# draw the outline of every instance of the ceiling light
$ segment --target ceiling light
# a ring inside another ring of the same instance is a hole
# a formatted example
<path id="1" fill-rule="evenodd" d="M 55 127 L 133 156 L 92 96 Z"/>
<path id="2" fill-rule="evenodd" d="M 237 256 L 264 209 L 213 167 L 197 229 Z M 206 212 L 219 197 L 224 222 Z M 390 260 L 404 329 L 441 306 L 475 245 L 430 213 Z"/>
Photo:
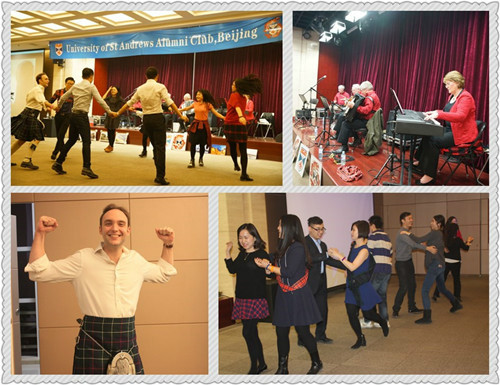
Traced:
<path id="1" fill-rule="evenodd" d="M 339 34 L 346 30 L 346 24 L 337 20 L 331 26 L 330 32 L 334 33 L 335 34 Z"/>
<path id="2" fill-rule="evenodd" d="M 83 18 L 81 19 L 71 20 L 70 22 L 81 27 L 86 27 L 95 26 L 99 24 L 89 19 L 87 19 Z"/>
<path id="3" fill-rule="evenodd" d="M 161 17 L 173 15 L 177 14 L 173 11 L 141 11 L 144 13 L 150 16 L 155 18 L 157 17 Z"/>
<path id="4" fill-rule="evenodd" d="M 10 16 L 20 20 L 25 20 L 33 18 L 31 15 L 28 15 L 24 13 L 16 11 L 12 11 Z"/>
<path id="5" fill-rule="evenodd" d="M 111 15 L 101 16 L 104 18 L 114 22 L 117 23 L 125 22 L 134 20 L 134 19 L 122 13 L 117 13 L 115 14 L 109 14 Z"/>
<path id="6" fill-rule="evenodd" d="M 66 27 L 53 23 L 49 23 L 47 24 L 41 24 L 40 27 L 45 27 L 43 28 L 53 30 L 55 31 L 68 29 Z"/>
<path id="7" fill-rule="evenodd" d="M 331 32 L 326 32 L 326 31 L 322 33 L 321 34 L 319 40 L 321 42 L 328 42 L 332 39 L 333 35 Z"/>
<path id="8" fill-rule="evenodd" d="M 19 32 L 28 33 L 34 34 L 32 33 L 38 33 L 40 32 L 36 30 L 28 27 L 18 27 L 13 29 Z"/>
<path id="9" fill-rule="evenodd" d="M 346 20 L 354 23 L 355 22 L 366 16 L 367 12 L 363 11 L 350 11 L 345 17 Z"/>

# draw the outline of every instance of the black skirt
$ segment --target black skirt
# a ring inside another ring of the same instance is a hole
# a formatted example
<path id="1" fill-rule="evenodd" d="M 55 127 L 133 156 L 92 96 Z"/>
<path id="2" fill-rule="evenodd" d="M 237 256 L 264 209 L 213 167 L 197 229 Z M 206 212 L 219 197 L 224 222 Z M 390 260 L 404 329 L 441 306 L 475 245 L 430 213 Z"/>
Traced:
<path id="1" fill-rule="evenodd" d="M 89 316 L 85 316 L 83 322 L 82 328 L 95 340 L 111 354 L 111 356 L 107 353 L 81 330 L 77 338 L 77 343 L 75 347 L 73 369 L 73 374 L 106 374 L 108 365 L 111 363 L 113 356 L 122 351 L 128 352 L 132 358 L 135 364 L 136 374 L 144 374 L 144 371 L 136 340 L 135 325 L 135 317 L 123 318 L 105 318 Z"/>
<path id="2" fill-rule="evenodd" d="M 11 134 L 15 136 L 16 139 L 24 141 L 30 141 L 34 140 L 43 141 L 44 139 L 44 124 L 37 119 L 40 111 L 33 109 L 29 108 L 25 108 L 19 115 L 11 118 Z"/>

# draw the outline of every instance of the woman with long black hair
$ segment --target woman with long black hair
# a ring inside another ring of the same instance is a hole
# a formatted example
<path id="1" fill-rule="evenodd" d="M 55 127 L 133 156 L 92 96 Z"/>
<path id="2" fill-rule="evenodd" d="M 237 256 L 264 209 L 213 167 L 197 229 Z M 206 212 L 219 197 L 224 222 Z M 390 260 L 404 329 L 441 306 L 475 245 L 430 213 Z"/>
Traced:
<path id="1" fill-rule="evenodd" d="M 120 88 L 116 86 L 110 86 L 109 88 L 103 96 L 103 98 L 106 103 L 109 106 L 111 111 L 116 112 L 120 110 L 120 109 L 126 102 L 121 96 Z M 120 122 L 120 117 L 114 117 L 107 115 L 104 122 L 104 125 L 107 131 L 109 145 L 103 150 L 108 153 L 113 151 L 116 134 L 116 130 L 118 129 Z"/>
<path id="2" fill-rule="evenodd" d="M 440 293 L 444 294 L 450 301 L 452 305 L 450 312 L 454 312 L 463 308 L 460 303 L 446 287 L 444 283 L 444 276 L 445 264 L 444 249 L 445 247 L 443 233 L 445 225 L 445 218 L 441 215 L 435 215 L 430 222 L 431 231 L 422 237 L 418 237 L 407 232 L 403 232 L 411 237 L 414 241 L 419 243 L 426 242 L 427 246 L 435 246 L 438 250 L 436 254 L 426 251 L 425 254 L 425 267 L 427 271 L 422 287 L 422 300 L 424 308 L 424 313 L 423 318 L 416 320 L 415 323 L 420 324 L 427 324 L 432 322 L 431 313 L 430 291 L 434 282 L 435 282 Z"/>
<path id="3" fill-rule="evenodd" d="M 208 90 L 204 89 L 199 89 L 196 94 L 196 101 L 184 108 L 180 109 L 181 112 L 193 109 L 195 114 L 194 119 L 188 130 L 189 136 L 191 159 L 187 167 L 190 168 L 195 168 L 195 162 L 196 146 L 199 145 L 200 156 L 199 159 L 199 166 L 204 167 L 203 157 L 205 152 L 205 146 L 211 147 L 211 135 L 210 126 L 208 122 L 208 114 L 210 110 L 217 118 L 224 119 L 224 116 L 217 112 L 215 108 L 216 104 L 215 100 Z"/>
<path id="4" fill-rule="evenodd" d="M 376 322 L 381 326 L 384 336 L 387 337 L 389 333 L 388 323 L 376 312 L 376 305 L 383 301 L 370 282 L 371 275 L 370 268 L 369 250 L 367 244 L 368 236 L 370 231 L 368 222 L 362 220 L 358 220 L 351 225 L 351 247 L 348 257 L 344 256 L 337 248 L 330 248 L 327 253 L 333 258 L 341 261 L 347 270 L 345 304 L 349 322 L 357 337 L 356 343 L 350 349 L 357 349 L 362 346 L 366 346 L 366 341 L 365 337 L 362 333 L 359 319 L 358 317 L 360 308 L 365 319 Z"/>
<path id="5" fill-rule="evenodd" d="M 294 326 L 300 338 L 310 355 L 312 363 L 310 369 L 307 374 L 316 374 L 322 369 L 323 365 L 319 357 L 316 340 L 309 330 L 309 325 L 318 323 L 322 319 L 313 295 L 307 283 L 309 269 L 311 265 L 311 259 L 305 241 L 304 234 L 300 220 L 297 216 L 288 214 L 281 217 L 278 225 L 279 241 L 279 246 L 274 256 L 272 265 L 268 259 L 254 259 L 258 266 L 263 267 L 270 273 L 275 273 L 279 284 L 276 296 L 273 317 L 273 323 L 276 327 L 279 361 L 279 366 L 276 374 L 288 374 L 288 356 L 290 349 L 289 333 L 291 326 Z"/>
<path id="6" fill-rule="evenodd" d="M 247 139 L 248 135 L 245 114 L 247 100 L 244 95 L 254 96 L 252 95 L 262 92 L 262 82 L 256 75 L 250 74 L 243 78 L 238 78 L 234 80 L 231 87 L 232 93 L 227 104 L 227 113 L 224 122 L 224 133 L 230 148 L 230 152 L 234 165 L 234 171 L 241 171 L 240 181 L 253 181 L 247 173 L 248 158 L 247 153 Z M 240 151 L 241 163 L 241 170 L 238 164 L 237 157 L 237 143 Z"/>
<path id="7" fill-rule="evenodd" d="M 239 254 L 235 260 L 231 259 L 232 242 L 227 242 L 225 262 L 228 270 L 231 274 L 236 274 L 235 304 L 233 308 L 232 319 L 241 319 L 243 326 L 243 336 L 246 342 L 251 361 L 251 367 L 248 374 L 259 374 L 268 368 L 264 359 L 262 344 L 259 338 L 257 325 L 260 319 L 266 318 L 269 315 L 268 304 L 265 298 L 266 288 L 266 274 L 264 269 L 257 266 L 254 262 L 256 258 L 263 259 L 268 258 L 268 254 L 265 250 L 266 246 L 255 226 L 251 223 L 245 223 L 240 226 L 237 231 L 239 247 Z"/>

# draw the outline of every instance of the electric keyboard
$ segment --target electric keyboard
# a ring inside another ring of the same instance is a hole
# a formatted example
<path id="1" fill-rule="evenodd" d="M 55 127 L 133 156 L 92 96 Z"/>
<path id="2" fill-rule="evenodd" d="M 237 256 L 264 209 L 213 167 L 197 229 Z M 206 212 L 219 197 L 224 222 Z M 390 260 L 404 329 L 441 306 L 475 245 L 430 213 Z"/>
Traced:
<path id="1" fill-rule="evenodd" d="M 435 120 L 424 120 L 425 114 L 422 112 L 410 110 L 404 110 L 405 114 L 404 115 L 399 113 L 396 115 L 395 126 L 395 133 L 399 134 L 421 136 L 444 136 L 444 127 Z"/>

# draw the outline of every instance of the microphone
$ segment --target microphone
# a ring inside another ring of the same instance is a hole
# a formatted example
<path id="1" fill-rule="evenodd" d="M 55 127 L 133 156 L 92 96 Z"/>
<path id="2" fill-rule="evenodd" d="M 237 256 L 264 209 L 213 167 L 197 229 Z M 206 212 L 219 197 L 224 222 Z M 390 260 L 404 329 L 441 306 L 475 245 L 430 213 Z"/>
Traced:
<path id="1" fill-rule="evenodd" d="M 317 83 L 318 83 L 323 80 L 328 76 L 326 75 L 325 75 L 319 79 Z"/>

